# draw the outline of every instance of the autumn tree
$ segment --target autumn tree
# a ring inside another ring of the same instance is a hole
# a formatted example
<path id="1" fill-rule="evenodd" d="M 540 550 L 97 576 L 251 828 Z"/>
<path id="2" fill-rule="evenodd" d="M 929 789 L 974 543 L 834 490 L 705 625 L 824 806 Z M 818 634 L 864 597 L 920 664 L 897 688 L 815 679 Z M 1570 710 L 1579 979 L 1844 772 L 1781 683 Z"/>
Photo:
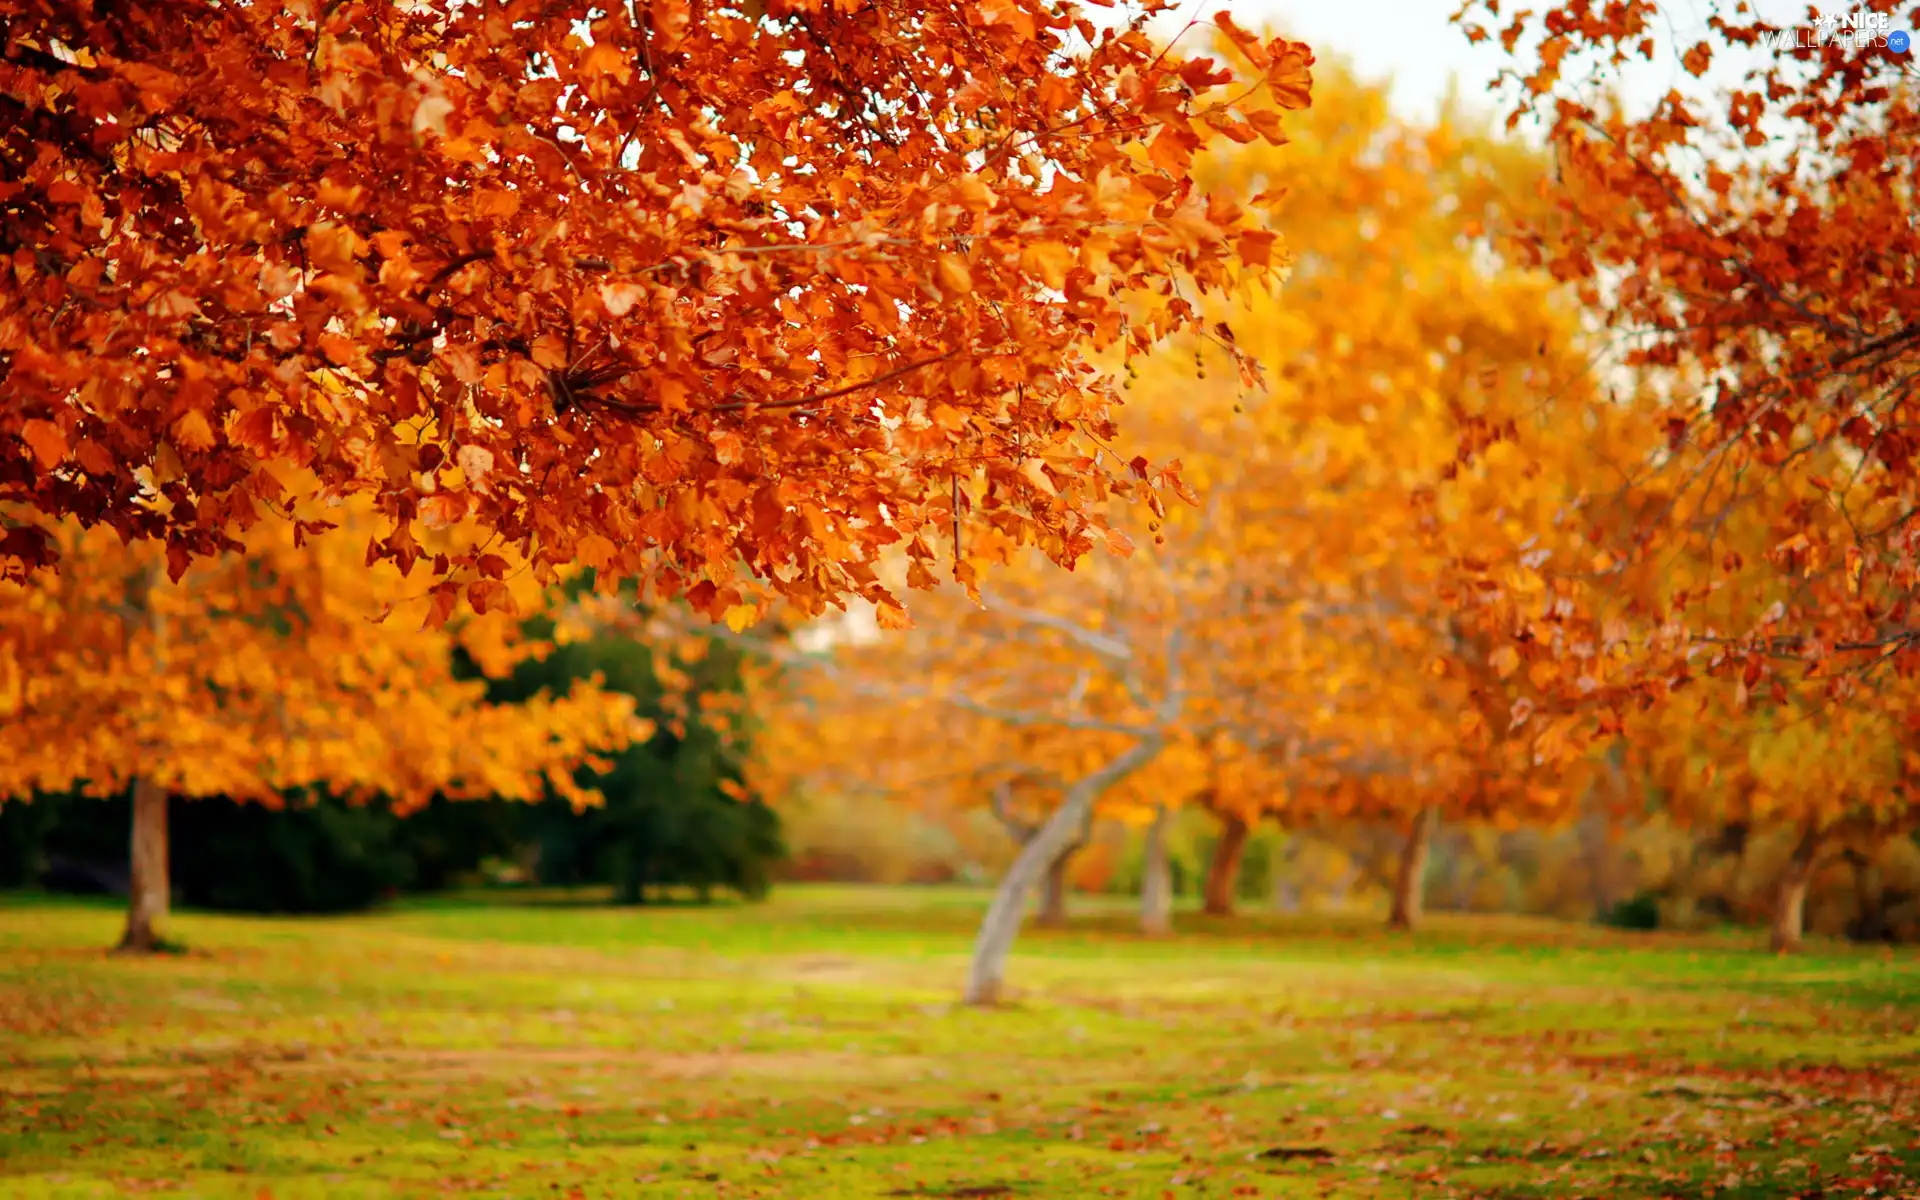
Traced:
<path id="1" fill-rule="evenodd" d="M 422 533 L 469 519 L 515 550 L 544 584 L 570 563 L 645 582 L 653 599 L 679 595 L 710 616 L 777 593 L 811 614 L 849 594 L 900 611 L 869 565 L 880 545 L 933 546 L 952 529 L 957 485 L 982 480 L 1005 497 L 988 520 L 1066 563 L 1100 539 L 1107 497 L 1138 486 L 1126 465 L 1088 452 L 1113 430 L 1117 395 L 1090 355 L 1138 353 L 1198 320 L 1185 296 L 1270 270 L 1281 252 L 1255 212 L 1195 187 L 1187 168 L 1209 138 L 1283 138 L 1270 116 L 1241 113 L 1249 93 L 1291 110 L 1307 105 L 1311 56 L 1302 45 L 1237 36 L 1259 71 L 1250 85 L 1215 63 L 1170 52 L 1143 32 L 1162 0 L 1093 15 L 1073 0 L 874 6 L 783 0 L 744 4 L 429 0 L 403 7 L 303 2 L 225 7 L 201 21 L 160 4 L 11 6 L 0 17 L 0 250 L 9 265 L 0 288 L 0 500 L 10 511 L 0 546 L 13 576 L 54 561 L 60 517 L 166 544 L 169 573 L 238 545 L 265 516 L 318 495 L 367 494 L 382 520 L 369 536 L 371 559 L 432 568 L 443 614 L 463 592 L 484 608 L 500 582 L 491 550 L 423 553 Z M 1057 482 L 1043 489 L 1025 470 L 1044 455 Z M 149 504 L 144 472 L 169 503 Z"/>
<path id="2" fill-rule="evenodd" d="M 1208 857 L 1206 873 L 1201 886 L 1202 910 L 1209 916 L 1230 916 L 1233 912 L 1241 868 L 1248 840 L 1273 799 L 1260 785 L 1244 778 L 1244 773 L 1232 771 L 1230 748 L 1217 738 L 1202 746 L 1204 785 L 1197 802 L 1218 822 L 1218 831 Z"/>
<path id="3" fill-rule="evenodd" d="M 854 732 L 789 742 L 808 754 L 865 744 L 845 762 L 883 773 L 946 774 L 965 803 L 1021 801 L 1022 856 L 1001 886 L 976 958 L 976 997 L 998 982 L 992 948 L 1017 925 L 1019 900 L 1096 805 L 1149 831 L 1142 927 L 1166 927 L 1152 832 L 1181 804 L 1203 804 L 1250 816 L 1310 798 L 1325 819 L 1396 819 L 1413 829 L 1405 894 L 1414 893 L 1432 810 L 1530 820 L 1557 817 L 1568 795 L 1541 779 L 1577 753 L 1560 712 L 1529 726 L 1535 701 L 1521 652 L 1461 596 L 1461 556 L 1482 555 L 1530 595 L 1546 591 L 1536 569 L 1567 539 L 1540 538 L 1533 517 L 1549 526 L 1617 425 L 1555 398 L 1565 388 L 1577 400 L 1587 372 L 1574 313 L 1549 278 L 1491 255 L 1483 231 L 1542 171 L 1501 140 L 1445 122 L 1428 129 L 1393 121 L 1382 93 L 1335 69 L 1316 80 L 1328 103 L 1291 119 L 1284 150 L 1244 146 L 1201 160 L 1212 184 L 1248 192 L 1264 178 L 1277 222 L 1317 234 L 1278 295 L 1250 287 L 1203 303 L 1210 331 L 1126 368 L 1130 416 L 1118 450 L 1181 463 L 1143 514 L 1115 513 L 1113 549 L 1141 548 L 1125 560 L 1094 554 L 1065 579 L 1015 568 L 996 571 L 978 610 L 935 596 L 921 604 L 921 631 L 837 658 L 838 720 Z M 1547 446 L 1532 457 L 1506 444 L 1461 463 L 1462 438 L 1496 428 Z M 1052 486 L 1050 462 L 1034 468 Z"/>
<path id="4" fill-rule="evenodd" d="M 1508 243 L 1539 209 L 1549 165 L 1537 154 L 1452 108 L 1430 123 L 1395 118 L 1384 91 L 1324 65 L 1315 82 L 1322 103 L 1288 123 L 1293 140 L 1282 152 L 1254 145 L 1207 156 L 1202 165 L 1225 186 L 1285 190 L 1271 210 L 1281 235 L 1314 233 L 1278 296 L 1234 292 L 1209 307 L 1240 350 L 1271 366 L 1269 387 L 1234 399 L 1235 416 L 1211 433 L 1225 408 L 1201 409 L 1170 355 L 1143 363 L 1134 384 L 1132 433 L 1164 408 L 1174 420 L 1152 430 L 1180 449 L 1183 468 L 1209 502 L 1220 497 L 1249 531 L 1242 549 L 1287 583 L 1250 592 L 1248 610 L 1279 602 L 1320 662 L 1314 685 L 1340 712 L 1337 741 L 1364 750 L 1344 773 L 1305 756 L 1259 766 L 1291 798 L 1285 805 L 1242 799 L 1255 811 L 1314 804 L 1313 819 L 1387 821 L 1405 832 L 1392 909 L 1395 924 L 1415 925 L 1427 846 L 1440 817 L 1557 820 L 1579 796 L 1584 759 L 1579 715 L 1560 702 L 1561 675 L 1538 664 L 1555 656 L 1605 676 L 1602 642 L 1565 629 L 1533 643 L 1517 612 L 1558 613 L 1593 567 L 1588 525 L 1616 526 L 1634 514 L 1609 491 L 1641 461 L 1651 428 L 1641 407 L 1607 399 L 1594 376 L 1574 297 Z M 1217 890 L 1229 886 L 1229 856 L 1213 871 Z M 1483 598 L 1487 581 L 1495 579 L 1506 609 Z M 1225 393 L 1232 380 L 1198 385 Z"/>
<path id="5" fill-rule="evenodd" d="M 1217 505 L 1170 507 L 1156 497 L 1149 513 L 1115 512 L 1116 527 L 1133 520 L 1144 546 L 1128 555 L 1092 554 L 1063 579 L 1034 555 L 985 528 L 969 535 L 974 553 L 997 563 L 976 601 L 958 587 L 935 590 L 921 602 L 918 626 L 865 644 L 841 644 L 807 655 L 786 654 L 804 694 L 789 717 L 823 734 L 783 740 L 805 756 L 831 756 L 840 774 L 862 773 L 876 786 L 939 779 L 965 802 L 1000 807 L 1021 846 L 983 921 L 967 991 L 971 1002 L 989 1003 L 1000 994 L 1006 959 L 1032 891 L 1083 831 L 1097 804 L 1168 811 L 1190 799 L 1194 745 L 1225 734 L 1252 746 L 1271 740 L 1314 738 L 1310 672 L 1282 648 L 1258 644 L 1274 627 L 1246 620 L 1247 561 L 1226 552 L 1241 528 Z M 1129 550 L 1132 539 L 1115 528 L 1114 549 Z"/>
<path id="6" fill-rule="evenodd" d="M 861 748 L 855 758 L 837 760 L 840 775 L 859 773 L 876 787 L 899 775 L 995 807 L 1020 846 L 981 924 L 965 994 L 970 1003 L 990 1004 L 1001 998 L 1006 959 L 1034 888 L 1084 831 L 1097 802 L 1121 781 L 1152 762 L 1173 735 L 1188 697 L 1184 627 L 1167 608 L 1158 610 L 1169 620 L 1157 637 L 1132 639 L 1142 629 L 1102 630 L 1087 615 L 1062 612 L 1060 604 L 1029 608 L 1022 601 L 1045 598 L 1043 586 L 975 607 L 958 588 L 939 589 L 924 599 L 918 628 L 872 645 L 829 647 L 810 663 L 791 659 L 798 686 L 812 693 L 789 718 L 815 724 L 857 723 L 839 744 Z M 1041 573 L 1032 561 L 1000 566 L 1001 588 Z M 1114 575 L 1115 560 L 1095 560 L 1080 567 Z M 876 749 L 891 742 L 907 752 L 890 758 Z"/>
<path id="7" fill-rule="evenodd" d="M 1670 30 L 1653 4 L 1564 4 L 1503 19 L 1493 5 L 1470 3 L 1460 16 L 1471 38 L 1500 37 L 1513 54 L 1514 122 L 1533 112 L 1548 121 L 1560 171 L 1554 211 L 1529 231 L 1535 260 L 1574 284 L 1625 346 L 1620 365 L 1663 381 L 1668 451 L 1643 474 L 1669 497 L 1660 523 L 1636 532 L 1641 545 L 1700 564 L 1663 613 L 1713 649 L 1695 664 L 1768 690 L 1810 670 L 1842 698 L 1868 663 L 1911 671 L 1915 486 L 1911 432 L 1901 415 L 1920 339 L 1911 311 L 1907 240 L 1915 237 L 1910 166 L 1920 127 L 1907 56 L 1877 37 L 1812 39 L 1767 24 L 1746 5 L 1710 4 L 1699 28 Z M 1610 102 L 1610 89 L 1631 60 L 1672 56 L 1686 81 L 1643 113 Z M 1715 537 L 1743 509 L 1765 528 L 1761 543 L 1732 554 Z M 1781 584 L 1743 606 L 1729 599 L 1757 556 Z M 1719 63 L 1737 80 L 1723 89 L 1708 74 Z M 1890 15 L 1890 0 L 1863 6 Z"/>
<path id="8" fill-rule="evenodd" d="M 1459 16 L 1470 38 L 1499 37 L 1511 54 L 1512 121 L 1542 117 L 1557 159 L 1553 207 L 1523 231 L 1532 259 L 1574 286 L 1621 346 L 1617 367 L 1652 383 L 1664 445 L 1624 481 L 1649 502 L 1602 545 L 1612 573 L 1653 568 L 1665 576 L 1631 651 L 1640 675 L 1626 697 L 1603 688 L 1589 696 L 1617 714 L 1625 698 L 1657 706 L 1698 676 L 1712 676 L 1727 693 L 1686 704 L 1767 741 L 1822 714 L 1810 746 L 1857 746 L 1855 725 L 1895 744 L 1910 742 L 1913 728 L 1886 729 L 1885 715 L 1913 713 L 1901 699 L 1915 666 L 1915 480 L 1912 430 L 1903 415 L 1920 340 L 1911 310 L 1912 160 L 1920 125 L 1907 54 L 1875 35 L 1812 38 L 1770 25 L 1745 4 L 1710 3 L 1696 28 L 1674 28 L 1653 4 L 1561 4 L 1512 15 L 1475 0 Z M 1808 789 L 1761 789 L 1804 827 L 1817 848 L 1822 827 L 1864 801 L 1857 787 L 1826 776 L 1865 764 L 1807 764 Z M 1673 59 L 1680 84 L 1644 110 L 1628 110 L 1613 94 L 1630 63 Z M 1796 865 L 1781 883 L 1774 942 L 1797 941 Z M 1868 806 L 1901 805 L 1905 789 L 1882 777 Z M 1748 807 L 1740 789 L 1707 788 L 1728 816 Z M 1732 746 L 1709 764 L 1753 781 Z M 1715 803 L 1687 803 L 1683 810 L 1708 820 Z M 1895 5 L 1884 0 L 1863 7 L 1891 18 Z"/>
<path id="9" fill-rule="evenodd" d="M 1023 847 L 1039 834 L 1064 783 L 1057 763 L 1050 763 L 1046 731 L 1017 726 L 1001 731 L 1005 746 L 990 756 L 974 758 L 974 769 L 952 780 L 975 796 L 984 790 L 993 818 L 1018 846 Z M 1070 867 L 1074 857 L 1090 840 L 1098 810 L 1098 802 L 1085 813 L 1077 830 L 1048 863 L 1040 886 L 1036 923 L 1055 928 L 1066 924 Z M 964 807 L 972 797 L 962 793 L 953 807 Z"/>
<path id="10" fill-rule="evenodd" d="M 1889 839 L 1910 834 L 1920 819 L 1914 793 L 1920 762 L 1905 732 L 1915 698 L 1911 690 L 1890 677 L 1877 677 L 1874 707 L 1843 705 L 1809 696 L 1783 706 L 1764 699 L 1745 705 L 1721 689 L 1699 691 L 1669 706 L 1659 728 L 1634 727 L 1629 765 L 1660 786 L 1665 809 L 1678 821 L 1709 832 L 1742 831 L 1744 839 L 1772 834 L 1788 849 L 1773 880 L 1768 942 L 1777 953 L 1799 949 L 1804 933 L 1806 903 L 1811 883 L 1824 867 L 1843 861 L 1871 862 Z"/>
<path id="11" fill-rule="evenodd" d="M 574 785 L 573 770 L 643 734 L 629 699 L 586 686 L 508 706 L 484 703 L 484 680 L 461 681 L 452 672 L 456 644 L 493 672 L 503 671 L 539 647 L 518 640 L 513 610 L 539 602 L 539 591 L 525 571 L 491 614 L 468 619 L 457 633 L 419 626 L 430 600 L 389 565 L 367 566 L 349 541 L 331 537 L 297 548 L 282 528 L 256 527 L 244 548 L 201 560 L 179 583 L 168 581 L 163 547 L 69 524 L 58 527 L 66 569 L 0 583 L 0 796 L 25 800 L 35 793 L 75 790 L 98 797 L 132 790 L 131 901 L 123 949 L 146 952 L 160 944 L 169 899 L 167 809 L 171 797 L 224 796 L 278 805 L 287 793 L 316 787 L 343 798 L 387 797 L 402 812 L 437 795 L 537 799 L 553 791 L 585 804 L 593 798 Z M 371 506 L 355 501 L 329 515 L 350 530 L 372 522 Z M 377 623 L 383 609 L 399 605 L 412 617 Z"/>
<path id="12" fill-rule="evenodd" d="M 1864 669 L 1838 656 L 1795 677 L 1768 676 L 1754 660 L 1723 685 L 1685 689 L 1651 710 L 1628 719 L 1623 740 L 1627 768 L 1654 782 L 1672 819 L 1709 835 L 1731 828 L 1779 836 L 1793 846 L 1775 881 L 1769 940 L 1776 951 L 1795 950 L 1802 939 L 1806 893 L 1819 868 L 1844 856 L 1870 860 L 1885 841 L 1920 826 L 1920 798 L 1915 794 L 1912 728 L 1918 719 L 1913 680 L 1897 668 Z M 1732 627 L 1756 608 L 1782 621 L 1793 602 L 1814 599 L 1832 611 L 1856 602 L 1859 596 L 1820 572 L 1784 573 L 1774 547 L 1773 508 L 1797 486 L 1790 476 L 1763 473 L 1747 483 L 1752 500 L 1721 515 L 1713 544 L 1717 555 L 1707 561 L 1684 545 L 1660 558 L 1674 588 L 1717 577 L 1727 585 L 1691 604 L 1697 660 L 1711 664 L 1724 645 L 1713 630 Z M 1809 543 L 1843 535 L 1844 515 L 1832 509 L 1805 513 Z M 1843 672 L 1844 689 L 1836 689 L 1828 672 Z"/>
<path id="13" fill-rule="evenodd" d="M 812 650 L 823 657 L 813 662 L 787 657 L 786 687 L 766 697 L 766 729 L 751 760 L 753 788 L 769 797 L 833 794 L 880 798 L 928 814 L 987 814 L 1017 854 L 1041 831 L 1064 791 L 1103 749 L 1070 714 L 1060 720 L 1030 690 L 1017 685 L 1000 693 L 1015 700 L 1007 711 L 978 712 L 967 687 L 991 682 L 993 666 L 956 675 L 933 645 L 916 636 L 915 643 L 927 647 L 896 666 L 890 659 L 902 649 L 894 639 L 875 645 L 871 622 L 855 622 Z M 1068 869 L 1099 817 L 1114 815 L 1098 797 L 1071 836 L 1045 867 L 1036 919 L 1042 926 L 1066 923 Z M 943 626 L 950 624 L 959 607 L 936 594 L 932 616 Z M 934 680 L 964 685 L 958 692 L 929 693 L 923 685 Z M 770 649 L 755 630 L 755 649 Z"/>

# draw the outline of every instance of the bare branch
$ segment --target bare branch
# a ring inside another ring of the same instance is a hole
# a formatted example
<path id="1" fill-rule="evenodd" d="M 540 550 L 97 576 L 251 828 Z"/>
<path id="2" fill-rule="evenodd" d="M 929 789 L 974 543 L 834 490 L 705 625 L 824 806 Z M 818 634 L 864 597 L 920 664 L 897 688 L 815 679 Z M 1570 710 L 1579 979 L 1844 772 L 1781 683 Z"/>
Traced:
<path id="1" fill-rule="evenodd" d="M 1161 724 L 1140 725 L 1042 708 L 1013 708 L 985 702 L 955 693 L 908 685 L 883 685 L 851 675 L 825 651 L 803 652 L 715 627 L 705 631 L 706 635 L 790 667 L 819 671 L 856 694 L 887 700 L 928 700 L 1020 728 L 1051 727 L 1086 732 L 1111 733 L 1137 738 L 1160 735 Z M 1172 716 L 1162 716 L 1161 722 L 1170 721 Z"/>
<path id="2" fill-rule="evenodd" d="M 1081 647 L 1102 657 L 1122 662 L 1133 661 L 1132 649 L 1123 641 L 1099 632 L 1059 615 L 1012 604 L 1002 604 L 983 595 L 983 601 L 990 612 L 1027 624 L 1059 632 Z"/>
<path id="3" fill-rule="evenodd" d="M 1037 831 L 1039 826 L 1020 820 L 1011 814 L 1010 805 L 1012 794 L 1012 780 L 1004 780 L 995 784 L 990 792 L 989 803 L 992 814 L 1018 843 L 1023 845 L 1031 839 Z"/>

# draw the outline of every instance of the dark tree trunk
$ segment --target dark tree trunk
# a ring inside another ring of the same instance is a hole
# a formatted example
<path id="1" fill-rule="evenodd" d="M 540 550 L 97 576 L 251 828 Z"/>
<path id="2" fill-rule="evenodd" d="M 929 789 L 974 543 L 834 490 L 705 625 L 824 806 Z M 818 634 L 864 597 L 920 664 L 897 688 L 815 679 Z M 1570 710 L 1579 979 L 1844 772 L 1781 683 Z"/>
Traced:
<path id="1" fill-rule="evenodd" d="M 143 770 L 136 776 L 132 790 L 132 813 L 129 848 L 129 904 L 126 926 L 117 949 L 120 953 L 149 954 L 165 948 L 162 929 L 169 915 L 171 892 L 168 846 L 168 790 L 150 777 L 152 772 Z M 155 668 L 164 673 L 168 662 L 168 624 L 162 611 L 152 604 L 151 593 L 165 575 L 163 566 L 156 564 L 139 595 L 137 609 L 144 617 Z"/>
<path id="2" fill-rule="evenodd" d="M 1214 846 L 1204 887 L 1204 912 L 1209 915 L 1228 916 L 1233 914 L 1240 871 L 1251 827 L 1244 818 L 1236 814 L 1224 817 L 1220 836 Z"/>

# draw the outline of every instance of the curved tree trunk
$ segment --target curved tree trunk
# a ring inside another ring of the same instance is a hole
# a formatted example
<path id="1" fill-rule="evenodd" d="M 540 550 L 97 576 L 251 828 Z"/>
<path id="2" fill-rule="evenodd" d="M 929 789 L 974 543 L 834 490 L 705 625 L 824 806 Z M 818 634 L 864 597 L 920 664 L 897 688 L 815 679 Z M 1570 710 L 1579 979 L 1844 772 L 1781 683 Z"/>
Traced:
<path id="1" fill-rule="evenodd" d="M 1090 804 L 1075 839 L 1058 854 L 1049 865 L 1044 883 L 1037 923 L 1047 927 L 1063 927 L 1067 922 L 1067 893 L 1069 889 L 1068 869 L 1074 856 L 1088 844 L 1092 837 L 1093 812 Z"/>
<path id="2" fill-rule="evenodd" d="M 1804 908 L 1819 844 L 1819 835 L 1809 828 L 1803 835 L 1783 870 L 1777 888 L 1775 908 L 1770 933 L 1770 948 L 1777 953 L 1789 953 L 1800 949 L 1804 928 Z"/>
<path id="3" fill-rule="evenodd" d="M 1171 932 L 1171 877 L 1166 844 L 1166 828 L 1169 817 L 1169 809 L 1163 805 L 1157 808 L 1154 819 L 1147 829 L 1141 890 L 1141 931 L 1150 936 L 1161 936 Z"/>
<path id="4" fill-rule="evenodd" d="M 1158 738 L 1144 738 L 1100 770 L 1070 786 L 1059 806 L 1024 845 L 1000 883 L 977 935 L 964 1001 L 972 1005 L 992 1005 L 1000 1000 L 1006 961 L 1024 918 L 1028 894 L 1088 820 L 1095 800 L 1109 787 L 1155 758 L 1164 743 Z"/>
<path id="5" fill-rule="evenodd" d="M 144 776 L 134 782 L 130 847 L 130 878 L 128 919 L 118 950 L 125 953 L 152 953 L 162 947 L 161 930 L 170 908 L 170 883 L 168 863 L 168 796 L 164 789 Z"/>
<path id="6" fill-rule="evenodd" d="M 1415 816 L 1403 847 L 1395 883 L 1392 908 L 1389 923 L 1392 928 L 1412 930 L 1418 926 L 1423 916 L 1424 888 L 1432 833 L 1436 820 L 1435 811 L 1429 807 L 1423 809 Z"/>
<path id="7" fill-rule="evenodd" d="M 1074 844 L 1055 857 L 1048 867 L 1045 875 L 1036 923 L 1045 927 L 1056 928 L 1064 926 L 1067 922 L 1068 867 L 1079 846 Z"/>
<path id="8" fill-rule="evenodd" d="M 1204 888 L 1204 913 L 1216 916 L 1229 916 L 1233 914 L 1241 866 L 1250 831 L 1250 824 L 1238 814 L 1229 814 L 1224 819 L 1220 836 L 1213 849 Z"/>

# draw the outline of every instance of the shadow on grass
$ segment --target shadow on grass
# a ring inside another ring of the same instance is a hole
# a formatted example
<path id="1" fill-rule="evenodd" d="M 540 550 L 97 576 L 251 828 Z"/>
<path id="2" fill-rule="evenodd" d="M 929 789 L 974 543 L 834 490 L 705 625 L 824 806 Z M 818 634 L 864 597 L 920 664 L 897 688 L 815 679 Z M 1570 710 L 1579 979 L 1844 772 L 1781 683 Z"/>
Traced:
<path id="1" fill-rule="evenodd" d="M 105 894 L 75 894 L 51 893 L 36 889 L 0 891 L 0 908 L 30 909 L 39 908 L 55 908 L 64 910 L 85 909 L 124 911 L 128 902 L 125 897 Z"/>

